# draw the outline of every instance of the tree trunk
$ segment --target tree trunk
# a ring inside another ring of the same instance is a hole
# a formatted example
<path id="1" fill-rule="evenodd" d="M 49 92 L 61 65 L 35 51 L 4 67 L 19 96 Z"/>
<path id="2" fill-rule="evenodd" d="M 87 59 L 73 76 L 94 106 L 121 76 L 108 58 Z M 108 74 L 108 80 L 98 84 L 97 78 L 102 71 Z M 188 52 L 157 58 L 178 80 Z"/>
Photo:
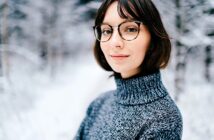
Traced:
<path id="1" fill-rule="evenodd" d="M 183 29 L 182 14 L 181 0 L 175 0 L 176 10 L 176 28 L 177 34 L 175 43 L 176 47 L 176 56 L 175 62 L 176 60 L 175 73 L 175 100 L 177 100 L 179 99 L 179 95 L 183 92 L 185 83 L 184 77 L 186 65 L 186 61 L 185 57 L 186 47 L 180 42 L 181 38 L 184 33 L 183 34 Z"/>
<path id="2" fill-rule="evenodd" d="M 9 14 L 8 0 L 4 0 L 3 13 L 2 24 L 1 28 L 2 33 L 0 34 L 2 34 L 2 38 L 1 43 L 2 41 L 1 52 L 1 57 L 2 57 L 1 59 L 2 63 L 1 61 L 2 67 L 2 75 L 5 80 L 4 83 L 6 86 L 10 83 L 9 72 L 10 68 L 9 70 L 9 57 L 8 53 L 9 49 L 9 41 L 8 24 L 8 12 Z"/>
<path id="3" fill-rule="evenodd" d="M 211 80 L 210 65 L 211 67 L 212 60 L 211 45 L 207 45 L 209 46 L 206 46 L 205 51 L 205 75 L 204 73 L 206 81 L 210 82 Z"/>

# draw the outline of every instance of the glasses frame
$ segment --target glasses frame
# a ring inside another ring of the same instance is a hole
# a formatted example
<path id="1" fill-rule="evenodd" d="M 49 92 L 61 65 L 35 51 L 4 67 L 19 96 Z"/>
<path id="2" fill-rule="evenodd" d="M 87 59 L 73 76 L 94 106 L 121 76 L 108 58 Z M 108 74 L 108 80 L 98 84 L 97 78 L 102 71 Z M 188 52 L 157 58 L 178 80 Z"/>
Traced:
<path id="1" fill-rule="evenodd" d="M 120 36 L 123 40 L 130 41 L 134 40 L 138 37 L 140 30 L 140 25 L 144 23 L 142 21 L 132 20 L 127 20 L 121 23 L 117 26 L 112 26 L 106 23 L 103 23 L 99 25 L 93 26 L 93 29 L 95 37 L 99 42 L 106 42 L 110 40 L 113 34 L 112 32 L 111 36 L 105 41 L 101 41 L 98 37 L 96 31 L 97 27 L 100 27 L 102 25 L 108 25 L 114 33 L 114 29 L 112 28 L 117 28 L 117 30 Z M 138 26 L 138 31 L 136 37 L 132 39 L 128 40 L 123 37 L 119 29 L 120 29 L 121 25 L 125 23 L 127 23 L 128 22 L 135 22 Z"/>

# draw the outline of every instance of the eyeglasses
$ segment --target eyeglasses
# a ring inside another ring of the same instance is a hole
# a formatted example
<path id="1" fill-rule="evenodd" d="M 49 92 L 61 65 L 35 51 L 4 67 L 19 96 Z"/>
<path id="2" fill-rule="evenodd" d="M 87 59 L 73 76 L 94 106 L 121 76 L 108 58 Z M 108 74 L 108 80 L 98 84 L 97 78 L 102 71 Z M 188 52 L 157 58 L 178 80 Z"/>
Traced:
<path id="1" fill-rule="evenodd" d="M 131 41 L 137 38 L 138 35 L 140 30 L 140 24 L 142 24 L 142 22 L 138 21 L 126 21 L 121 23 L 117 26 L 112 26 L 106 23 L 99 25 L 93 27 L 95 36 L 97 40 L 101 42 L 105 42 L 109 41 L 114 31 L 114 29 L 112 28 L 116 27 L 120 36 L 122 39 L 127 41 Z"/>

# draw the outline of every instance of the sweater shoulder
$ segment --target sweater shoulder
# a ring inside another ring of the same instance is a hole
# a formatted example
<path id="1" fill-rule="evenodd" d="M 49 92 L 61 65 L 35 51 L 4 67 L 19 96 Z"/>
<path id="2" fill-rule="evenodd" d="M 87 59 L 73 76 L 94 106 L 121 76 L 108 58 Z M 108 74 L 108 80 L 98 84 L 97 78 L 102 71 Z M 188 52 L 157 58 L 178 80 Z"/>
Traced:
<path id="1" fill-rule="evenodd" d="M 105 102 L 109 99 L 111 99 L 115 90 L 112 90 L 102 93 L 91 102 L 87 110 L 87 115 L 88 115 L 98 112 L 98 111 L 104 103 Z"/>
<path id="2" fill-rule="evenodd" d="M 142 128 L 146 131 L 144 131 L 142 137 L 143 135 L 145 136 L 160 137 L 157 135 L 166 134 L 168 135 L 169 132 L 179 139 L 181 139 L 182 135 L 183 127 L 183 121 L 181 113 L 179 109 L 175 103 L 170 96 L 165 96 L 165 97 L 158 101 L 150 107 L 153 108 L 149 111 L 153 112 L 153 116 L 152 118 L 148 123 L 146 127 L 147 128 Z"/>
<path id="3" fill-rule="evenodd" d="M 109 98 L 112 98 L 112 96 L 115 91 L 116 90 L 108 90 L 110 91 L 105 91 L 107 92 L 102 93 L 94 100 L 95 102 L 104 101 Z"/>
<path id="4" fill-rule="evenodd" d="M 183 122 L 181 113 L 177 105 L 173 99 L 168 95 L 167 96 L 159 101 L 158 105 L 156 104 L 157 105 L 155 110 L 154 112 L 156 119 L 164 124 L 163 126 L 164 126 L 170 125 L 169 126 L 165 128 L 173 129 L 172 128 L 182 127 L 182 124 Z M 160 126 L 162 126 L 162 125 L 157 124 Z"/>
<path id="5" fill-rule="evenodd" d="M 115 90 L 109 90 L 111 91 L 107 91 L 102 93 L 92 101 L 92 104 L 97 105 L 98 105 L 98 106 L 102 104 L 107 100 L 112 98 L 113 96 L 113 92 L 114 94 Z"/>
<path id="6" fill-rule="evenodd" d="M 162 104 L 168 113 L 169 118 L 170 117 L 173 117 L 174 118 L 180 122 L 181 121 L 182 123 L 182 116 L 180 111 L 177 105 L 173 99 L 168 95 L 167 97 L 166 95 L 166 98 L 162 100 Z"/>

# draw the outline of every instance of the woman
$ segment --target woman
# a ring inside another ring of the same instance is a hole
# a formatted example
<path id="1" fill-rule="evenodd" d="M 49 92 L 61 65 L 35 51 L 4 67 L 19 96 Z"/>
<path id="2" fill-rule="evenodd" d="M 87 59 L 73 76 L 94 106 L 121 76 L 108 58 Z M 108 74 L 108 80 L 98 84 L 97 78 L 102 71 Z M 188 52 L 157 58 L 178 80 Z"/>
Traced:
<path id="1" fill-rule="evenodd" d="M 108 71 L 112 71 L 117 86 L 116 90 L 106 92 L 92 102 L 88 108 L 86 116 L 79 129 L 75 139 L 80 140 L 132 140 L 136 139 L 145 140 L 180 140 L 182 136 L 182 117 L 179 110 L 162 83 L 159 69 L 166 67 L 170 56 L 171 46 L 169 37 L 164 28 L 159 13 L 151 0 L 105 0 L 99 9 L 97 15 L 95 22 L 94 30 L 96 38 L 97 39 L 94 48 L 95 56 L 100 66 Z"/>

